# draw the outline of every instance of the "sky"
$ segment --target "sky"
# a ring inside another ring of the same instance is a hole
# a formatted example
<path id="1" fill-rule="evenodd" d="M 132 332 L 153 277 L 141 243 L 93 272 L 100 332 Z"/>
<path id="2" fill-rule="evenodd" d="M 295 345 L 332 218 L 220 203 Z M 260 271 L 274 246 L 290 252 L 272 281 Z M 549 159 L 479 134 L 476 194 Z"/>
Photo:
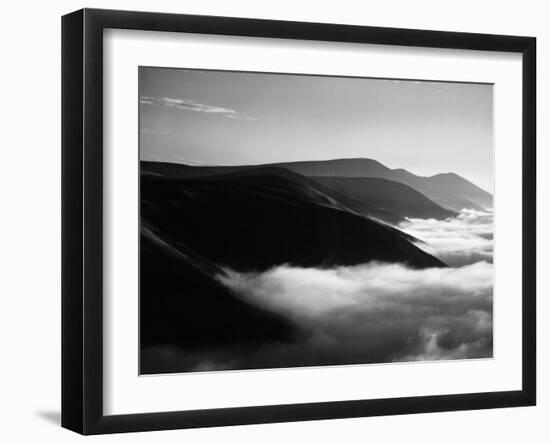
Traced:
<path id="1" fill-rule="evenodd" d="M 417 175 L 430 176 L 439 173 L 454 172 L 493 193 L 493 85 L 483 84 L 280 74 L 139 67 L 140 159 L 183 163 L 193 165 L 232 165 L 343 158 L 372 158 L 391 168 L 404 168 Z"/>

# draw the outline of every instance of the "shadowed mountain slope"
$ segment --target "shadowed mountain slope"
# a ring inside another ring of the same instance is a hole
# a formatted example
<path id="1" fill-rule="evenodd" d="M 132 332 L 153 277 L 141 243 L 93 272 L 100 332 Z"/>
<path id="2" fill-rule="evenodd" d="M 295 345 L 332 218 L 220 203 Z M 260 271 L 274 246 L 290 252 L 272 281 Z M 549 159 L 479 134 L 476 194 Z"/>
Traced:
<path id="1" fill-rule="evenodd" d="M 390 180 L 379 178 L 318 177 L 311 177 L 316 181 L 332 191 L 339 199 L 343 203 L 362 213 L 377 217 L 376 212 L 381 210 L 404 217 L 415 218 L 428 218 L 443 219 L 454 216 L 456 212 L 445 209 L 409 186 Z M 382 219 L 388 221 L 383 214 Z"/>
<path id="2" fill-rule="evenodd" d="M 393 212 L 386 208 L 377 201 L 370 204 L 364 199 L 358 199 L 348 196 L 345 190 L 340 190 L 335 187 L 326 186 L 319 181 L 312 178 L 308 178 L 284 168 L 278 167 L 266 166 L 253 169 L 246 169 L 231 173 L 205 177 L 204 179 L 237 179 L 242 180 L 246 177 L 255 177 L 261 181 L 266 178 L 259 178 L 259 175 L 265 175 L 276 176 L 286 179 L 302 197 L 310 200 L 315 203 L 361 214 L 395 225 L 405 220 L 405 215 Z"/>
<path id="3" fill-rule="evenodd" d="M 340 202 L 319 190 L 311 180 L 278 168 L 259 168 L 251 171 L 186 180 L 168 178 L 145 174 L 141 180 L 142 219 L 159 231 L 197 252 L 209 261 L 241 271 L 259 271 L 285 263 L 304 267 L 350 265 L 376 260 L 387 262 L 401 262 L 417 268 L 443 266 L 439 260 L 416 247 L 407 235 L 398 230 L 355 213 Z"/>
<path id="4" fill-rule="evenodd" d="M 245 348 L 269 341 L 284 342 L 295 338 L 296 331 L 289 321 L 277 315 L 246 303 L 216 279 L 216 275 L 223 274 L 222 269 L 184 246 L 170 239 L 162 237 L 145 224 L 142 224 L 141 236 L 140 277 L 140 341 L 142 349 L 157 345 L 204 349 L 210 346 L 230 345 L 241 348 Z M 162 367 L 152 366 L 156 362 L 144 358 L 141 373 L 165 372 Z"/>

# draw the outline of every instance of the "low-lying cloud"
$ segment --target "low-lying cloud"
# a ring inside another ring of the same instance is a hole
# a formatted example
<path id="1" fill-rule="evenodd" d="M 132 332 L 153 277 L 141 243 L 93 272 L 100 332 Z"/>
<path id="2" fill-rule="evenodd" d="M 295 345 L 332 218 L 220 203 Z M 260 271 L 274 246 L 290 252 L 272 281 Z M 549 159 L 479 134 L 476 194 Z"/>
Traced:
<path id="1" fill-rule="evenodd" d="M 493 213 L 463 209 L 457 217 L 444 220 L 428 219 L 408 219 L 400 224 L 400 229 L 424 242 L 418 245 L 427 252 L 438 257 L 450 266 L 460 266 L 475 263 L 479 261 L 493 262 Z"/>
<path id="2" fill-rule="evenodd" d="M 285 342 L 269 341 L 253 346 L 236 345 L 216 348 L 184 351 L 168 347 L 145 351 L 154 353 L 153 360 L 167 359 L 182 370 L 193 371 L 293 367 L 323 365 L 356 364 L 478 358 L 493 357 L 493 217 L 491 212 L 464 210 L 457 217 L 444 220 L 409 219 L 399 227 L 423 242 L 419 246 L 440 258 L 451 267 L 444 268 L 412 269 L 403 264 L 375 262 L 329 269 L 295 267 L 288 265 L 277 266 L 264 272 L 240 273 L 227 268 L 216 278 L 245 302 L 258 308 L 272 312 L 290 321 L 297 331 L 293 340 Z"/>
<path id="3" fill-rule="evenodd" d="M 218 277 L 220 281 L 249 303 L 291 319 L 304 333 L 293 343 L 268 344 L 244 356 L 219 361 L 221 368 L 272 367 L 365 363 L 486 357 L 492 357 L 492 304 L 493 266 L 486 261 L 457 268 L 411 269 L 399 264 L 376 263 L 331 269 L 299 268 L 287 266 L 280 266 L 263 273 L 239 273 L 229 270 Z"/>

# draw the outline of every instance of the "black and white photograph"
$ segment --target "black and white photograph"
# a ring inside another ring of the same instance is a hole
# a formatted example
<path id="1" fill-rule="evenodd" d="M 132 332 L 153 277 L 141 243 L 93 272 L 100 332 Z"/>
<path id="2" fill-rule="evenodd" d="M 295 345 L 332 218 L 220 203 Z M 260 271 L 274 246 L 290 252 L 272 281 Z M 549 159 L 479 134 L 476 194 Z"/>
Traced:
<path id="1" fill-rule="evenodd" d="M 370 78 L 144 67 L 139 67 L 140 246 L 140 366 L 142 374 L 259 369 L 493 358 L 493 84 Z"/>

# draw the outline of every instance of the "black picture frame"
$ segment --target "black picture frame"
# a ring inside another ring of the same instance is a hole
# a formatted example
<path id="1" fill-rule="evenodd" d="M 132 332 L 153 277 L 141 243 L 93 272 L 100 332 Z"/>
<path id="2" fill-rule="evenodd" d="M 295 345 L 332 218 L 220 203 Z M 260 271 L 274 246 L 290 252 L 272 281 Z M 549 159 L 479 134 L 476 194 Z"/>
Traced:
<path id="1" fill-rule="evenodd" d="M 83 9 L 64 16 L 62 20 L 62 426 L 82 434 L 94 434 L 293 421 L 524 406 L 536 405 L 536 98 L 536 38 L 525 37 L 417 30 L 237 18 Z M 118 415 L 103 415 L 102 277 L 103 259 L 103 150 L 102 146 L 103 128 L 103 30 L 108 28 L 291 39 L 510 52 L 522 54 L 523 77 L 522 117 L 523 203 L 522 384 L 521 390 L 510 391 L 313 403 Z"/>

